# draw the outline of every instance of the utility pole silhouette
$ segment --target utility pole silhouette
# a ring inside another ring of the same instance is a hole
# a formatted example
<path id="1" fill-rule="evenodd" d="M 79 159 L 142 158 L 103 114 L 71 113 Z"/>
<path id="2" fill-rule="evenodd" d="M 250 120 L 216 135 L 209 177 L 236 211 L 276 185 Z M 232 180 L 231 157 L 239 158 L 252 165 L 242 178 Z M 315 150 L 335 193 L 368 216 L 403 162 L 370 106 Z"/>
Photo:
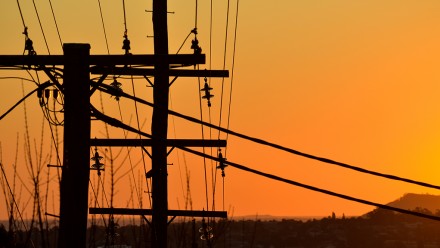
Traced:
<path id="1" fill-rule="evenodd" d="M 166 144 L 168 124 L 169 75 L 169 61 L 166 59 L 154 65 L 155 73 L 153 95 L 153 100 L 155 105 L 152 116 L 152 172 L 152 207 L 153 211 L 152 220 L 152 247 L 167 247 L 168 197 L 167 168 L 167 144 Z M 167 0 L 153 0 L 153 11 L 152 15 L 154 38 L 154 55 L 168 55 Z"/>
<path id="2" fill-rule="evenodd" d="M 169 76 L 180 77 L 228 77 L 229 73 L 225 70 L 198 70 L 174 69 L 174 67 L 192 66 L 205 63 L 205 57 L 200 50 L 194 49 L 194 54 L 170 55 L 168 51 L 167 6 L 167 0 L 153 0 L 154 55 L 90 55 L 90 44 L 63 44 L 64 55 L 38 55 L 34 52 L 26 55 L 0 55 L 0 67 L 20 66 L 24 69 L 37 69 L 43 71 L 64 96 L 64 150 L 60 191 L 60 221 L 58 247 L 63 248 L 69 248 L 86 247 L 87 214 L 151 215 L 151 247 L 167 248 L 167 225 L 177 216 L 208 217 L 227 217 L 227 213 L 223 211 L 196 211 L 168 210 L 167 154 L 167 148 L 192 146 L 205 147 L 226 147 L 226 140 L 207 140 L 167 139 L 168 120 Z M 151 146 L 152 152 L 152 209 L 96 208 L 88 208 L 88 191 L 90 172 L 90 148 L 99 146 Z M 154 104 L 151 128 L 151 138 L 128 140 L 90 139 L 91 133 L 91 126 L 90 119 L 93 114 L 90 97 L 103 83 L 106 77 L 112 75 L 133 75 L 154 76 L 153 95 Z M 63 83 L 59 83 L 50 67 L 57 65 L 64 66 Z M 102 75 L 99 82 L 91 87 L 90 73 Z M 139 65 L 148 68 L 131 68 L 126 65 Z M 39 85 L 42 91 L 48 84 Z M 172 217 L 169 222 L 168 216 Z"/>
<path id="3" fill-rule="evenodd" d="M 60 187 L 60 230 L 58 242 L 58 247 L 83 247 L 86 241 L 86 231 L 77 228 L 87 226 L 88 198 L 88 190 L 89 180 L 90 128 L 90 109 L 89 82 L 90 78 L 89 67 L 89 57 L 90 46 L 87 44 L 64 44 L 64 54 L 65 58 L 63 88 L 64 96 L 64 151 L 62 173 L 62 177 Z"/>

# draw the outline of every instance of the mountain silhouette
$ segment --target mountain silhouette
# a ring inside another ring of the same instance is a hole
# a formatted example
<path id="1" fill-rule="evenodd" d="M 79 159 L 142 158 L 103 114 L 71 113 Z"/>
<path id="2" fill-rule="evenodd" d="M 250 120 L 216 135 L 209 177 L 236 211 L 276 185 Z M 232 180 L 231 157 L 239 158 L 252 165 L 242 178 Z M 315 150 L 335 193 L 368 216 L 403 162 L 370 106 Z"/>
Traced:
<path id="1" fill-rule="evenodd" d="M 402 197 L 387 204 L 385 204 L 389 206 L 407 210 L 426 209 L 430 211 L 433 214 L 440 212 L 440 195 L 423 194 L 407 193 L 402 196 Z"/>

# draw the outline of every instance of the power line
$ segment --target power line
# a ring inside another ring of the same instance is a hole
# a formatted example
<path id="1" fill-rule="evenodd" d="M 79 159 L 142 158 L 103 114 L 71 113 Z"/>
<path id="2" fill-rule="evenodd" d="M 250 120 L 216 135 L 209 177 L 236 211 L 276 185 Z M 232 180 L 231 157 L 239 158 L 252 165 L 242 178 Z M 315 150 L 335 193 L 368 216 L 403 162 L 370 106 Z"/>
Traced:
<path id="1" fill-rule="evenodd" d="M 63 45 L 60 33 L 57 22 L 51 0 L 49 0 L 49 2 L 52 14 L 56 28 L 58 36 L 60 43 L 62 49 L 63 47 Z"/>
<path id="2" fill-rule="evenodd" d="M 103 15 L 102 8 L 101 9 L 101 4 L 100 0 L 97 0 L 98 2 L 100 14 L 102 25 L 103 30 L 106 44 L 106 46 L 108 54 L 110 54 L 108 42 L 105 26 Z"/>
<path id="3" fill-rule="evenodd" d="M 202 152 L 199 152 L 185 147 L 179 146 L 175 146 L 184 151 L 210 159 L 219 162 L 223 162 L 223 163 L 235 168 L 256 174 L 274 180 L 283 182 L 300 187 L 325 194 L 355 202 L 380 208 L 398 212 L 415 216 L 429 219 L 433 220 L 440 221 L 440 217 L 421 213 L 403 209 L 394 207 L 358 198 L 338 193 L 308 185 L 304 184 L 277 176 L 259 171 L 239 164 L 224 160 L 222 161 L 219 158 L 208 155 Z M 151 135 L 137 130 L 134 131 L 138 133 L 151 138 Z M 119 123 L 113 123 L 118 127 L 123 127 L 124 124 Z"/>
<path id="4" fill-rule="evenodd" d="M 286 147 L 270 142 L 257 138 L 252 137 L 230 130 L 220 127 L 214 125 L 180 113 L 170 110 L 167 112 L 171 115 L 199 124 L 216 129 L 222 132 L 257 143 L 263 145 L 275 148 L 293 154 L 307 158 L 325 163 L 336 165 L 344 168 L 349 169 L 363 173 L 385 178 L 392 180 L 400 181 L 421 186 L 436 189 L 440 189 L 440 186 L 435 185 L 419 181 L 388 174 L 378 172 L 369 170 L 355 166 L 340 162 L 336 161 L 326 158 L 313 155 L 302 152 Z M 142 99 L 136 98 L 125 93 L 120 96 L 125 97 L 131 99 L 135 99 L 139 102 L 151 107 L 155 106 L 154 104 Z M 111 93 L 111 88 L 110 91 L 106 89 L 101 86 L 99 90 L 109 93 Z"/>
<path id="5" fill-rule="evenodd" d="M 40 27 L 45 43 L 49 56 L 50 55 L 50 51 L 47 41 L 43 27 L 39 15 L 35 2 L 35 0 L 32 0 L 34 7 L 37 17 Z"/>
<path id="6" fill-rule="evenodd" d="M 228 129 L 229 131 L 230 123 L 231 108 L 232 102 L 232 95 L 234 76 L 235 61 L 236 49 L 237 34 L 238 26 L 238 22 L 239 4 L 239 0 L 237 0 L 236 9 L 235 27 L 234 34 L 233 53 L 232 57 L 232 61 L 230 87 L 230 93 L 229 97 L 227 123 L 226 129 Z M 225 149 L 225 157 L 227 154 L 227 146 Z M 226 140 L 228 140 L 228 133 L 226 133 Z"/>
<path id="7" fill-rule="evenodd" d="M 48 82 L 41 84 L 39 87 L 33 90 L 26 95 L 20 100 L 15 104 L 7 111 L 1 116 L 0 115 L 0 120 L 1 120 L 6 116 L 14 109 L 24 101 L 30 96 L 40 89 L 46 88 L 47 87 L 53 84 L 49 83 L 51 82 Z"/>
<path id="8" fill-rule="evenodd" d="M 23 14 L 21 8 L 19 1 L 20 0 L 17 0 L 17 3 L 18 7 L 22 22 L 23 26 L 23 27 L 26 31 L 27 27 L 28 26 L 26 26 Z"/>
<path id="9" fill-rule="evenodd" d="M 418 212 L 408 210 L 394 207 L 354 197 L 319 188 L 301 183 L 274 175 L 266 173 L 235 163 L 228 161 L 222 161 L 232 167 L 248 172 L 255 174 L 274 180 L 282 182 L 300 187 L 325 194 L 340 198 L 351 201 L 357 202 L 363 204 L 368 205 L 401 213 L 415 216 L 433 220 L 440 221 L 440 217 L 426 214 Z M 203 153 L 184 147 L 178 147 L 179 149 L 207 158 L 220 162 L 219 158 L 213 157 Z"/>
<path id="10" fill-rule="evenodd" d="M 141 149 L 142 159 L 143 166 L 145 178 L 146 180 L 147 189 L 149 192 L 149 187 L 148 180 L 146 177 L 147 173 L 146 166 L 145 157 L 145 153 L 143 149 Z M 139 118 L 139 113 L 137 103 L 137 101 L 133 101 L 134 103 L 136 117 L 136 121 L 138 130 L 141 130 Z M 131 78 L 131 84 L 134 97 L 136 95 L 135 90 L 135 88 L 133 76 Z M 150 207 L 152 202 L 151 196 L 150 194 L 148 198 L 149 199 Z M 138 192 L 138 194 L 140 198 L 140 194 Z M 133 181 L 134 179 L 134 174 L 133 176 Z M 139 137 L 140 138 L 141 138 L 140 134 Z M 125 11 L 125 8 L 124 9 Z"/>
<path id="11" fill-rule="evenodd" d="M 226 23 L 224 47 L 223 67 L 223 70 L 225 70 L 226 64 L 227 47 L 228 39 L 229 19 L 230 0 L 227 1 Z M 224 82 L 225 78 L 224 77 L 222 78 L 221 89 L 220 105 L 219 118 L 219 122 L 218 126 L 221 127 L 222 120 L 223 104 L 224 86 Z M 218 139 L 220 139 L 220 130 L 218 134 Z"/>

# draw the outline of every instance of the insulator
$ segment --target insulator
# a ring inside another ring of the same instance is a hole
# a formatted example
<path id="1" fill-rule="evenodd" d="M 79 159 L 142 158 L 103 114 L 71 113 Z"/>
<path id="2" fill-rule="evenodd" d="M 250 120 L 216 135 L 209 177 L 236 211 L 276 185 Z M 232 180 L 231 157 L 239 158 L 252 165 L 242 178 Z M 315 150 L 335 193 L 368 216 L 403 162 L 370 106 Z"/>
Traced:
<path id="1" fill-rule="evenodd" d="M 199 45 L 198 46 L 199 42 L 196 37 L 194 40 L 192 40 L 191 50 L 192 49 L 194 50 L 194 54 L 201 54 L 202 50 L 200 46 Z"/>
<path id="2" fill-rule="evenodd" d="M 221 169 L 222 173 L 222 177 L 225 177 L 225 174 L 224 169 L 228 166 L 225 164 L 226 158 L 224 158 L 222 153 L 220 149 L 219 151 L 218 157 L 219 161 L 219 165 L 216 167 L 219 169 Z"/>
<path id="3" fill-rule="evenodd" d="M 123 49 L 125 50 L 125 54 L 130 54 L 129 50 L 131 49 L 130 45 L 130 41 L 127 37 L 126 35 L 123 42 L 122 50 Z"/>
<path id="4" fill-rule="evenodd" d="M 94 161 L 95 162 L 91 165 L 91 169 L 96 170 L 99 177 L 101 174 L 101 170 L 104 170 L 104 164 L 99 161 L 103 158 L 103 157 L 99 155 L 97 148 L 95 148 L 95 153 L 93 157 L 90 159 Z"/>
<path id="5" fill-rule="evenodd" d="M 211 103 L 210 99 L 215 96 L 210 93 L 210 89 L 211 91 L 212 89 L 205 80 L 204 88 L 200 90 L 203 91 L 204 91 L 205 95 L 201 97 L 204 99 L 207 99 L 208 103 L 208 107 L 211 107 Z"/>
<path id="6" fill-rule="evenodd" d="M 111 87 L 117 90 L 121 89 L 122 84 L 115 79 L 117 78 L 114 78 L 114 80 L 110 85 Z"/>
<path id="7" fill-rule="evenodd" d="M 34 50 L 33 45 L 33 41 L 29 38 L 27 36 L 25 43 L 25 51 L 28 51 L 28 55 L 34 55 L 37 53 Z"/>
<path id="8" fill-rule="evenodd" d="M 47 98 L 47 100 L 50 96 L 50 91 L 51 90 L 47 89 L 45 91 L 45 98 Z"/>
<path id="9" fill-rule="evenodd" d="M 33 41 L 31 39 L 27 38 L 25 42 L 25 50 L 30 51 L 34 50 L 33 47 Z"/>
<path id="10" fill-rule="evenodd" d="M 191 50 L 192 49 L 196 49 L 198 46 L 198 41 L 199 40 L 196 39 L 192 40 Z"/>
<path id="11" fill-rule="evenodd" d="M 123 92 L 122 88 L 122 84 L 115 79 L 117 78 L 114 78 L 114 80 L 110 85 L 114 90 L 113 94 L 112 95 L 114 96 L 117 101 L 119 101 L 121 94 L 119 94 Z"/>
<path id="12" fill-rule="evenodd" d="M 53 92 L 53 98 L 56 99 L 58 98 L 58 92 L 59 94 L 58 89 L 54 89 Z"/>
<path id="13" fill-rule="evenodd" d="M 43 92 L 44 91 L 40 88 L 38 88 L 37 92 L 37 96 L 38 98 L 42 98 Z"/>

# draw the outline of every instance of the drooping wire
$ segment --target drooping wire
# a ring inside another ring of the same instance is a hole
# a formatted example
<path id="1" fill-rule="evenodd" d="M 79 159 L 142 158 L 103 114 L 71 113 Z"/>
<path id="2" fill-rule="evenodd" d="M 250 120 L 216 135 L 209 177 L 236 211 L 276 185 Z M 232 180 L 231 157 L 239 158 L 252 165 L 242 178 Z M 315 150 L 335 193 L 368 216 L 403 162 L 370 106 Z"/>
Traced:
<path id="1" fill-rule="evenodd" d="M 226 66 L 227 49 L 228 39 L 229 22 L 230 4 L 230 0 L 228 0 L 227 3 L 226 15 L 225 34 L 224 48 L 223 65 L 223 70 L 225 70 Z M 217 126 L 221 126 L 222 120 L 223 108 L 224 88 L 224 84 L 225 78 L 222 78 L 221 85 L 220 105 L 219 114 L 219 125 Z M 213 167 L 213 178 L 214 176 L 213 185 L 213 195 L 215 192 L 216 185 L 217 179 L 217 175 L 215 167 Z M 224 188 L 224 169 L 222 169 L 223 187 Z M 220 141 L 220 131 L 218 134 L 218 138 Z M 216 197 L 213 197 L 213 206 L 215 205 L 214 198 Z M 223 191 L 223 200 L 224 198 L 224 190 Z M 212 155 L 212 147 L 211 149 L 211 157 Z M 218 152 L 221 154 L 221 151 Z"/>
<path id="2" fill-rule="evenodd" d="M 224 49 L 223 66 L 223 70 L 225 70 L 226 66 L 227 49 L 228 39 L 229 19 L 230 0 L 227 1 L 226 25 L 225 34 Z M 223 76 L 222 80 L 221 85 L 220 107 L 219 118 L 219 125 L 221 128 L 222 119 L 223 105 L 224 85 L 225 78 Z M 218 134 L 218 139 L 220 139 L 220 131 Z"/>
<path id="3" fill-rule="evenodd" d="M 232 61 L 231 72 L 230 91 L 228 107 L 227 123 L 226 127 L 229 131 L 230 123 L 231 108 L 232 102 L 232 94 L 234 78 L 235 61 L 236 49 L 237 38 L 238 22 L 239 4 L 239 0 L 237 0 L 236 10 L 235 25 L 234 35 L 233 50 Z M 228 137 L 229 133 L 226 133 L 226 140 L 228 140 Z M 227 147 L 226 149 L 225 147 L 225 157 L 226 155 Z"/>
<path id="4" fill-rule="evenodd" d="M 378 203 L 350 196 L 319 188 L 301 183 L 274 175 L 256 170 L 233 162 L 225 161 L 225 163 L 232 167 L 248 172 L 262 176 L 270 179 L 282 182 L 292 185 L 318 192 L 332 196 L 359 203 L 393 211 L 401 213 L 429 219 L 433 220 L 440 221 L 440 216 L 436 216 L 413 211 L 408 210 Z M 176 147 L 187 152 L 214 160 L 219 161 L 218 158 L 210 156 L 194 150 L 184 147 Z"/>
<path id="5" fill-rule="evenodd" d="M 231 113 L 232 97 L 233 88 L 234 76 L 235 62 L 236 48 L 237 38 L 238 22 L 239 4 L 239 0 L 237 0 L 236 7 L 235 25 L 234 36 L 233 47 L 232 62 L 231 71 L 230 88 L 228 105 L 227 120 L 226 129 L 229 130 L 230 126 L 230 117 Z M 223 206 L 223 210 L 225 210 L 225 176 L 224 169 L 225 168 L 220 165 L 219 166 L 222 171 L 222 194 Z M 229 133 L 226 133 L 226 136 L 225 140 L 228 141 Z M 225 147 L 225 153 L 224 155 L 226 158 L 227 154 L 227 147 Z"/>
<path id="6" fill-rule="evenodd" d="M 23 15 L 19 1 L 20 0 L 17 0 L 17 3 L 18 7 L 22 22 L 24 30 L 25 29 L 27 28 L 27 27 L 25 23 L 24 17 Z"/>
<path id="7" fill-rule="evenodd" d="M 284 179 L 280 177 L 257 171 L 231 162 L 227 162 L 227 164 L 237 168 L 241 169 L 273 179 L 294 185 L 312 190 L 319 192 L 337 197 L 348 200 L 357 202 L 382 208 L 407 214 L 409 214 L 417 216 L 436 220 L 440 220 L 440 218 L 436 216 L 433 216 L 405 210 L 384 205 L 365 200 L 344 195 L 329 191 L 324 189 L 320 189 L 315 187 L 295 182 L 295 181 Z M 178 147 L 178 148 L 189 152 L 196 153 L 198 152 L 190 150 L 183 147 Z M 171 114 L 178 116 L 178 115 L 170 111 L 170 115 Z M 202 156 L 206 157 L 210 155 L 203 154 Z M 218 161 L 218 158 L 209 158 Z M 230 131 L 228 130 L 224 130 L 225 132 Z M 189 117 L 184 119 L 190 119 Z M 194 117 L 193 120 L 197 120 Z"/>
<path id="8" fill-rule="evenodd" d="M 39 88 L 37 88 L 33 90 L 26 95 L 20 100 L 15 104 L 7 111 L 2 115 L 0 116 L 0 120 L 1 120 L 6 116 L 14 109 L 23 102 L 30 96 L 36 92 L 37 92 Z"/>
<path id="9" fill-rule="evenodd" d="M 184 40 L 183 42 L 177 51 L 176 54 L 179 54 L 180 51 L 183 47 L 188 39 L 191 35 L 191 34 L 195 33 L 194 34 L 197 32 L 196 29 L 192 29 L 194 30 L 191 30 Z"/>
<path id="10" fill-rule="evenodd" d="M 124 27 L 124 36 L 123 47 L 121 47 L 125 50 L 125 54 L 128 55 L 130 54 L 129 49 L 130 51 L 130 42 L 128 38 L 128 31 L 127 24 L 126 11 L 125 0 L 122 0 L 123 9 Z M 147 176 L 147 172 L 145 158 L 145 153 L 143 149 L 141 149 L 143 166 L 145 178 L 148 192 L 150 191 L 150 188 Z M 136 100 L 134 103 L 136 119 L 138 130 L 141 130 L 139 117 L 139 113 Z M 134 96 L 136 95 L 133 75 L 130 76 L 130 77 L 133 94 Z M 151 196 L 152 195 L 148 194 L 149 203 L 151 208 L 152 201 Z M 141 192 L 137 192 L 138 198 L 141 199 Z M 133 180 L 135 180 L 134 173 L 133 175 Z M 139 136 L 139 139 L 141 139 L 141 136 Z M 139 204 L 142 205 L 142 203 Z M 122 114 L 121 117 L 122 119 Z"/>
<path id="11" fill-rule="evenodd" d="M 45 43 L 48 53 L 50 56 L 50 51 L 47 41 L 43 27 L 41 21 L 37 8 L 36 3 L 35 5 L 35 0 L 32 0 L 34 7 L 37 17 L 40 27 Z"/>
<path id="12" fill-rule="evenodd" d="M 57 22 L 55 15 L 55 14 L 52 4 L 51 0 L 49 0 L 49 2 L 51 10 L 55 25 L 57 32 L 57 33 L 61 47 L 62 48 L 63 48 L 63 44 L 60 33 Z"/>
<path id="13" fill-rule="evenodd" d="M 98 2 L 100 14 L 102 25 L 103 30 L 106 44 L 107 52 L 109 54 L 110 54 L 108 41 L 106 31 L 103 15 L 103 13 L 100 0 L 97 0 Z"/>
<path id="14" fill-rule="evenodd" d="M 194 33 L 194 39 L 192 42 L 191 48 L 194 49 L 194 53 L 196 54 L 200 54 L 202 50 L 199 45 L 197 38 L 198 10 L 198 0 L 195 0 L 195 19 L 194 28 L 192 32 Z M 207 173 L 207 165 L 205 157 L 203 160 L 204 170 L 205 195 L 206 201 L 206 209 L 209 210 L 208 182 Z M 201 92 L 202 92 L 200 84 L 201 84 L 200 77 L 198 77 L 198 85 L 199 99 L 199 103 L 200 119 L 203 120 L 202 98 Z M 205 127 L 201 126 L 201 130 L 202 140 L 206 139 L 205 138 L 204 128 Z M 193 67 L 199 69 L 199 65 L 195 66 Z M 203 152 L 205 152 L 205 147 L 202 147 Z M 209 102 L 209 97 L 208 99 L 208 104 Z M 205 80 L 206 82 L 206 77 Z"/>
<path id="15" fill-rule="evenodd" d="M 438 189 L 440 190 L 440 186 L 431 184 L 424 182 L 392 175 L 369 170 L 355 166 L 345 163 L 336 161 L 328 158 L 321 157 L 303 152 L 290 148 L 257 138 L 246 135 L 224 128 L 216 126 L 210 123 L 205 122 L 193 117 L 181 114 L 172 110 L 167 111 L 169 114 L 183 119 L 215 129 L 225 133 L 263 145 L 267 146 L 290 153 L 296 155 L 329 164 L 331 164 L 363 173 L 385 178 L 392 180 L 400 181 L 429 188 Z M 125 93 L 120 96 L 125 97 L 136 101 L 154 108 L 156 106 L 154 104 L 142 99 L 133 97 Z M 99 90 L 107 92 L 107 90 L 99 87 Z"/>

